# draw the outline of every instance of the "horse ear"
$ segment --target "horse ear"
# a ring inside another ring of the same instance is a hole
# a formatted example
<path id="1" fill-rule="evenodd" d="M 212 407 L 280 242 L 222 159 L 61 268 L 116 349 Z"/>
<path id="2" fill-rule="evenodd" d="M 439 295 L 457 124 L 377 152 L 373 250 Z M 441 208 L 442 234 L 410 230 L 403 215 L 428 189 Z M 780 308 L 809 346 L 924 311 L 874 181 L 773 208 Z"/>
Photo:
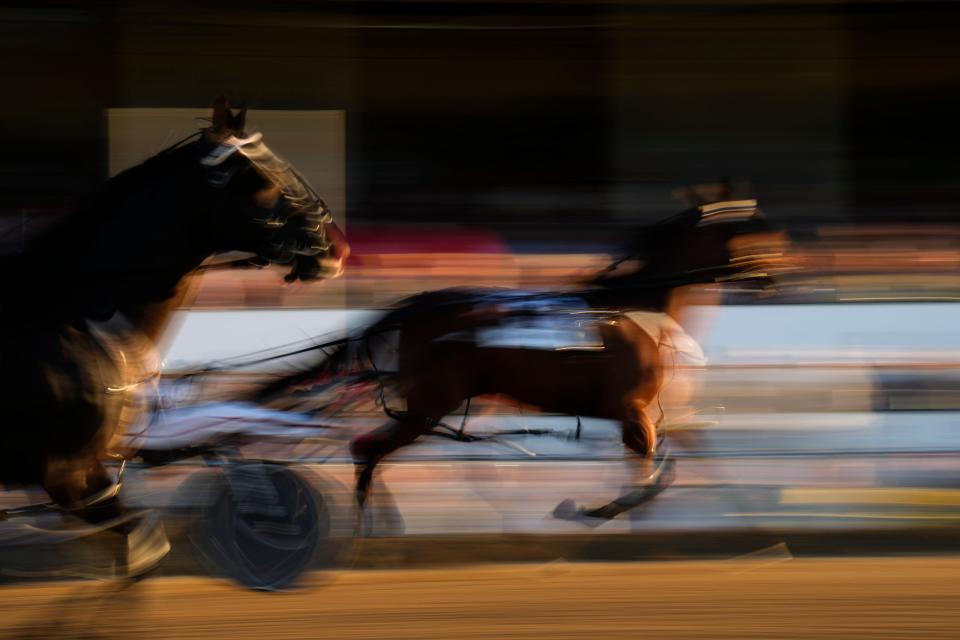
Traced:
<path id="1" fill-rule="evenodd" d="M 244 131 L 246 114 L 247 114 L 247 106 L 244 102 L 240 104 L 238 113 L 235 115 L 231 115 L 230 122 L 230 129 L 235 132 L 240 132 Z"/>
<path id="2" fill-rule="evenodd" d="M 734 189 L 729 177 L 725 176 L 720 181 L 721 189 L 720 200 L 734 200 Z"/>
<path id="3" fill-rule="evenodd" d="M 222 133 L 230 130 L 230 121 L 232 118 L 230 111 L 228 102 L 226 96 L 220 95 L 214 103 L 213 114 L 211 120 L 211 131 L 218 133 Z"/>

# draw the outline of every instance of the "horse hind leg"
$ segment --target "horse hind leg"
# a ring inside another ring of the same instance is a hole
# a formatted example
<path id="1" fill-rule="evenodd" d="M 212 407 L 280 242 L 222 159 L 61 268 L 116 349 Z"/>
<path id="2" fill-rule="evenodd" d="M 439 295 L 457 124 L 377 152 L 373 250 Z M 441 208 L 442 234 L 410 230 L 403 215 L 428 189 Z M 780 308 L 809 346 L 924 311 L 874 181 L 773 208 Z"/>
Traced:
<path id="1" fill-rule="evenodd" d="M 394 415 L 391 422 L 373 431 L 355 438 L 350 446 L 357 472 L 356 496 L 358 506 L 362 509 L 367 499 L 376 466 L 383 458 L 397 450 L 412 443 L 421 436 L 429 432 L 447 415 L 456 409 L 463 400 L 468 397 L 462 380 L 441 367 L 424 373 L 420 382 L 412 387 L 406 395 L 407 411 L 400 415 Z"/>
<path id="2" fill-rule="evenodd" d="M 426 419 L 419 419 L 413 416 L 408 416 L 401 420 L 392 420 L 388 424 L 355 438 L 351 441 L 350 448 L 356 471 L 356 483 L 355 494 L 358 507 L 362 510 L 366 503 L 376 467 L 383 458 L 402 447 L 411 444 L 420 436 L 430 430 L 430 422 Z"/>

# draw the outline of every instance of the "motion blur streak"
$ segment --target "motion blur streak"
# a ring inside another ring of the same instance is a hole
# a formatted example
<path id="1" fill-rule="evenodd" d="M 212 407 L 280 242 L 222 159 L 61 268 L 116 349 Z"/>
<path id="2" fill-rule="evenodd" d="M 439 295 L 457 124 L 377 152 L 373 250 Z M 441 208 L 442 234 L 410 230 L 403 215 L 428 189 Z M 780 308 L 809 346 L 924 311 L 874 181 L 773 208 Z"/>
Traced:
<path id="1" fill-rule="evenodd" d="M 789 560 L 750 556 L 729 561 L 579 565 L 559 561 L 543 565 L 480 566 L 467 569 L 345 572 L 319 593 L 311 590 L 274 597 L 246 593 L 206 579 L 178 578 L 152 580 L 136 586 L 139 607 L 116 614 L 99 632 L 147 640 L 225 638 L 240 640 L 304 638 L 446 640 L 450 638 L 530 640 L 545 638 L 774 638 L 955 638 L 960 616 L 955 604 L 960 594 L 960 561 L 951 557 L 812 560 Z M 88 603 L 70 603 L 69 596 L 77 593 L 77 584 L 5 587 L 0 592 L 0 633 L 5 637 L 67 637 L 89 631 Z M 63 620 L 60 629 L 50 623 L 51 615 Z M 122 598 L 111 606 L 127 604 Z"/>
<path id="2" fill-rule="evenodd" d="M 0 10 L 0 480 L 10 484 L 0 494 L 0 637 L 342 638 L 956 637 L 960 528 L 960 100 L 960 3 L 935 0 L 437 0 L 76 3 L 6 0 Z"/>

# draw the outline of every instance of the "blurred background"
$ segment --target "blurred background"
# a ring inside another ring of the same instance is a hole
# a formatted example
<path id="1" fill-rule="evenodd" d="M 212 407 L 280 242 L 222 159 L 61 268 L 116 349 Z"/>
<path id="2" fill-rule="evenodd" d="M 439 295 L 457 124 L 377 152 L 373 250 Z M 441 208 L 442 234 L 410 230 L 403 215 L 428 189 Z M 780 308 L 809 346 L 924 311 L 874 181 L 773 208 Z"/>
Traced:
<path id="1" fill-rule="evenodd" d="M 310 150 L 339 156 L 336 208 L 356 243 L 358 280 L 387 242 L 396 253 L 484 254 L 485 271 L 510 270 L 507 276 L 470 273 L 477 278 L 560 278 L 616 244 L 624 227 L 657 220 L 681 208 L 676 192 L 691 185 L 728 179 L 737 197 L 757 197 L 769 218 L 793 232 L 818 269 L 849 277 L 881 268 L 889 280 L 918 279 L 917 289 L 951 289 L 945 274 L 917 277 L 917 270 L 950 272 L 957 198 L 954 115 L 958 106 L 956 8 L 950 2 L 681 2 L 340 2 L 234 3 L 227 10 L 214 3 L 101 3 L 90 9 L 74 3 L 5 3 L 2 22 L 5 95 L 1 113 L 6 154 L 0 162 L 0 207 L 4 214 L 4 244 L 9 251 L 115 171 L 172 142 L 181 128 L 192 129 L 185 113 L 202 113 L 219 93 L 261 112 L 340 113 L 339 130 Z M 156 116 L 123 147 L 111 140 L 111 115 L 134 111 Z M 404 279 L 404 265 L 413 265 L 418 275 L 438 271 L 394 254 L 380 260 L 387 278 Z M 284 139 L 264 121 L 260 125 L 279 152 L 296 157 L 309 142 Z M 376 295 L 351 282 L 347 302 L 367 306 Z M 563 259 L 524 269 L 526 255 L 563 254 Z M 440 241 L 414 241 L 428 229 L 439 227 Z M 198 304 L 227 305 L 237 301 L 211 297 Z M 298 306 L 322 305 L 323 291 L 317 300 L 296 300 Z M 513 260 L 491 257 L 490 252 L 515 254 Z M 913 249 L 931 251 L 921 261 Z"/>
<path id="2" fill-rule="evenodd" d="M 16 253 L 107 178 L 188 134 L 221 93 L 251 108 L 249 121 L 271 147 L 300 167 L 331 205 L 353 248 L 345 277 L 318 287 L 278 286 L 281 271 L 209 271 L 167 348 L 165 375 L 170 381 L 211 361 L 357 327 L 374 311 L 412 293 L 465 284 L 553 289 L 574 286 L 612 260 L 630 229 L 686 209 L 689 186 L 727 181 L 735 198 L 755 198 L 769 221 L 787 233 L 789 271 L 763 296 L 740 293 L 691 310 L 689 330 L 705 349 L 707 364 L 680 372 L 697 389 L 695 426 L 677 434 L 678 481 L 650 506 L 594 531 L 547 517 L 556 502 L 571 495 L 587 503 L 624 483 L 617 436 L 608 424 L 587 425 L 597 439 L 586 443 L 524 439 L 518 449 L 431 442 L 405 451 L 382 473 L 380 545 L 369 543 L 358 565 L 370 569 L 491 560 L 726 558 L 769 549 L 774 562 L 803 555 L 955 552 L 960 512 L 960 169 L 957 159 L 960 103 L 960 5 L 935 1 L 560 1 L 231 2 L 198 2 L 5 2 L 0 11 L 0 133 L 0 253 Z M 474 428 L 545 424 L 569 430 L 572 418 L 538 415 L 490 398 Z M 144 479 L 144 503 L 172 494 L 182 473 Z M 348 486 L 352 471 L 344 455 L 320 467 Z M 372 404 L 346 414 L 359 430 L 380 420 Z M 937 630 L 914 628 L 908 605 L 892 627 L 917 637 Z M 505 534 L 535 536 L 540 542 L 519 547 L 502 542 Z M 810 572 L 811 585 L 830 576 L 836 566 Z M 367 593 L 348 579 L 344 598 Z M 470 545 L 454 546 L 451 536 L 472 536 Z"/>

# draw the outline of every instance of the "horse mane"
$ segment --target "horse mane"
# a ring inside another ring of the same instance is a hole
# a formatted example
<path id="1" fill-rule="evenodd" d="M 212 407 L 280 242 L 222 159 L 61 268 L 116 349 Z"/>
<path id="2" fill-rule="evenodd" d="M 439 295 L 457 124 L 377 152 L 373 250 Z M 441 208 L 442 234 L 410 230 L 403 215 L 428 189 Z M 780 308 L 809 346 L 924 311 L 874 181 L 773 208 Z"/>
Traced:
<path id="1" fill-rule="evenodd" d="M 178 159 L 178 152 L 183 152 L 203 131 L 197 131 L 154 154 L 138 164 L 128 168 L 109 178 L 94 191 L 79 199 L 65 213 L 64 217 L 35 237 L 24 249 L 23 255 L 27 256 L 33 253 L 44 252 L 61 242 L 74 238 L 79 228 L 88 226 L 92 222 L 104 222 L 118 214 L 125 199 L 150 182 L 163 176 Z"/>
<path id="2" fill-rule="evenodd" d="M 89 212 L 95 214 L 104 214 L 110 211 L 110 202 L 103 202 L 112 198 L 120 199 L 134 192 L 150 181 L 164 176 L 176 163 L 180 156 L 188 150 L 188 145 L 202 134 L 198 131 L 149 157 L 142 162 L 120 172 L 106 181 L 103 186 L 94 193 L 89 201 L 84 203 L 80 212 Z"/>
<path id="3" fill-rule="evenodd" d="M 0 258 L 1 280 L 5 296 L 0 302 L 5 322 L 33 322 L 32 318 L 43 318 L 45 322 L 70 321 L 99 306 L 88 294 L 78 290 L 89 285 L 92 290 L 100 286 L 93 278 L 96 260 L 90 261 L 90 251 L 97 251 L 97 243 L 104 241 L 103 233 L 112 238 L 111 224 L 134 211 L 148 210 L 151 206 L 153 185 L 159 185 L 164 178 L 177 171 L 189 171 L 192 165 L 183 154 L 198 153 L 191 145 L 201 133 L 197 132 L 157 152 L 140 163 L 115 175 L 93 192 L 81 198 L 54 223 L 30 239 L 19 253 Z M 187 185 L 188 181 L 177 181 L 164 192 Z M 104 278 L 103 283 L 109 287 L 112 274 L 101 274 Z M 117 299 L 105 293 L 102 301 Z M 118 236 L 117 242 L 128 240 Z M 144 233 L 150 230 L 145 222 Z"/>

